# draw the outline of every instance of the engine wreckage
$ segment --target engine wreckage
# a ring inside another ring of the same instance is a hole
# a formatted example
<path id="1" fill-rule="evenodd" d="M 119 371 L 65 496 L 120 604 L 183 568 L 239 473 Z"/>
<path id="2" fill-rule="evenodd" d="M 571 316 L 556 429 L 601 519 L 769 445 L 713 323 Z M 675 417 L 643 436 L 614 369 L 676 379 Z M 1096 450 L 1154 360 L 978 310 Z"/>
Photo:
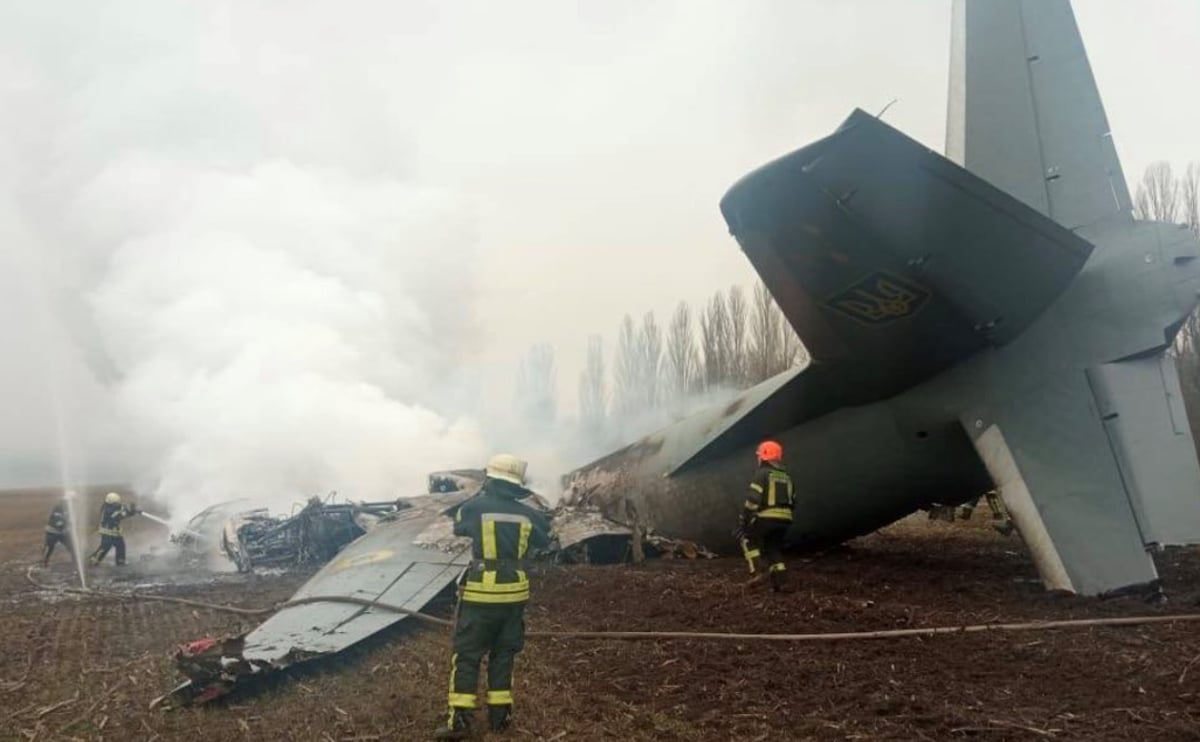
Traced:
<path id="1" fill-rule="evenodd" d="M 199 704 L 221 697 L 247 682 L 305 662 L 335 654 L 417 612 L 454 583 L 470 561 L 470 540 L 453 536 L 452 513 L 478 491 L 483 472 L 464 470 L 430 475 L 428 494 L 381 503 L 334 503 L 314 497 L 295 514 L 281 518 L 260 509 L 248 509 L 246 500 L 228 502 L 197 514 L 173 540 L 183 549 L 199 554 L 214 549 L 240 571 L 326 563 L 278 611 L 249 633 L 223 638 L 205 638 L 180 645 L 173 658 L 187 680 L 167 694 L 154 700 L 153 705 L 177 706 Z M 567 563 L 617 563 L 651 556 L 693 558 L 714 556 L 698 544 L 665 538 L 642 528 L 632 529 L 607 519 L 595 510 L 571 505 L 553 509 L 535 494 L 530 499 L 550 514 L 557 539 L 551 549 L 533 557 Z"/>

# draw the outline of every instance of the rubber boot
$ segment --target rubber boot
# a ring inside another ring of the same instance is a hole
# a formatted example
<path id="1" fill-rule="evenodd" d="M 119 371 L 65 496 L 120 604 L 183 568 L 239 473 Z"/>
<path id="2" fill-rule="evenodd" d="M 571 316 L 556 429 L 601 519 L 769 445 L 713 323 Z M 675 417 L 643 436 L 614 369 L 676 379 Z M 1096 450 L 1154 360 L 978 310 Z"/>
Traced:
<path id="1" fill-rule="evenodd" d="M 490 705 L 488 708 L 488 718 L 490 730 L 496 732 L 502 732 L 508 730 L 512 723 L 512 705 Z"/>
<path id="2" fill-rule="evenodd" d="M 777 593 L 782 592 L 787 592 L 786 587 L 786 572 L 782 571 L 772 571 L 770 574 L 770 579 L 772 590 Z"/>
<path id="3" fill-rule="evenodd" d="M 746 587 L 752 587 L 759 584 L 764 580 L 764 576 L 762 572 L 756 572 L 744 583 Z"/>
<path id="4" fill-rule="evenodd" d="M 436 731 L 434 736 L 435 740 L 462 740 L 469 739 L 472 734 L 472 720 L 471 709 L 452 709 L 448 718 L 447 724 Z"/>

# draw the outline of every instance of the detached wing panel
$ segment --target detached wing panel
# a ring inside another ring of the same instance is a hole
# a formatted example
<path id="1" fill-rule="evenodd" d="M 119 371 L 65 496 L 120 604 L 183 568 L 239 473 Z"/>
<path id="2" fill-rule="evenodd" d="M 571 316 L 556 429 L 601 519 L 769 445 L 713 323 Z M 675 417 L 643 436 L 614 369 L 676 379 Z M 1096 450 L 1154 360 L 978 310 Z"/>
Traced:
<path id="1" fill-rule="evenodd" d="M 1092 245 L 1039 213 L 864 112 L 855 111 L 835 134 L 759 169 L 733 186 L 720 205 L 729 227 L 816 360 L 839 366 L 839 373 L 866 403 L 896 394 L 991 345 L 1002 345 L 1018 335 L 1062 292 L 1086 262 Z"/>
<path id="2" fill-rule="evenodd" d="M 446 552 L 415 544 L 414 540 L 437 520 L 446 518 L 441 512 L 445 505 L 466 499 L 465 496 L 450 495 L 437 498 L 429 505 L 401 511 L 394 521 L 382 523 L 348 546 L 298 590 L 293 599 L 316 597 L 342 596 L 396 605 L 418 611 L 444 588 L 455 580 L 470 560 L 467 551 Z M 332 601 L 283 608 L 246 636 L 244 654 L 247 659 L 283 664 L 290 655 L 308 656 L 337 652 L 403 619 L 405 615 Z"/>

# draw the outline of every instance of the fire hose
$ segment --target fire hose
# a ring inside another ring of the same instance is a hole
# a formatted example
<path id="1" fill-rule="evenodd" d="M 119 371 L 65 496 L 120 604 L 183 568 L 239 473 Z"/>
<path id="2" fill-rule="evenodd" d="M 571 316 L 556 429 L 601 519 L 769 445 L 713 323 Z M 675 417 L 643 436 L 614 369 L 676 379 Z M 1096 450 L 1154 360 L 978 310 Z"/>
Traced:
<path id="1" fill-rule="evenodd" d="M 779 634 L 714 632 L 538 630 L 527 631 L 526 636 L 535 638 L 621 640 L 704 640 L 805 642 L 886 639 L 995 632 L 1010 632 L 1092 627 L 1118 627 L 1193 622 L 1200 621 L 1200 613 L 1106 618 L 1030 621 L 869 631 Z M 396 605 L 346 596 L 312 596 L 285 602 L 267 608 L 246 608 L 167 596 L 52 586 L 40 583 L 32 577 L 32 566 L 26 573 L 27 580 L 39 589 L 110 598 L 167 602 L 242 615 L 264 615 L 295 606 L 317 603 L 342 603 L 402 614 L 432 625 L 449 628 L 453 626 L 452 621 Z"/>

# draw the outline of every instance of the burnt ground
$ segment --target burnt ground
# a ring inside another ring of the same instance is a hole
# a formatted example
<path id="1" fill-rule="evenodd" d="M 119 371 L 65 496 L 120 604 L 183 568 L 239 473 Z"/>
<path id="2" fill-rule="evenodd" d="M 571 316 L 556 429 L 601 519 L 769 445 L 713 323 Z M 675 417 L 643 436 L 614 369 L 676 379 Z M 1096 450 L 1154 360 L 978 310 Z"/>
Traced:
<path id="1" fill-rule="evenodd" d="M 1200 740 L 1200 624 L 1168 625 L 810 644 L 680 641 L 658 643 L 530 638 L 516 677 L 518 726 L 510 738 L 537 740 Z M 447 680 L 448 641 L 443 631 L 403 625 L 338 658 L 290 674 L 274 684 L 209 707 L 166 712 L 148 709 L 149 701 L 178 682 L 169 654 L 178 642 L 250 629 L 254 620 L 180 605 L 59 596 L 32 588 L 24 570 L 38 555 L 50 493 L 0 493 L 0 606 L 4 631 L 0 646 L 0 740 L 419 740 L 441 719 Z M 1100 601 L 1044 594 L 1019 541 L 995 534 L 981 516 L 970 523 L 907 521 L 818 558 L 791 561 L 794 593 L 781 596 L 742 588 L 739 560 L 664 560 L 639 566 L 539 567 L 527 622 L 531 629 L 629 629 L 782 632 L 850 631 L 1034 619 L 1200 611 L 1200 553 L 1172 551 L 1159 560 L 1170 601 L 1151 606 L 1134 597 Z M 306 575 L 203 580 L 181 574 L 151 589 L 207 601 L 260 606 L 286 599 Z M 163 530 L 140 518 L 130 566 L 122 573 L 110 565 L 94 571 L 96 581 L 161 583 L 162 568 L 136 558 Z M 34 572 L 40 581 L 69 584 L 74 569 L 58 554 L 50 570 Z M 445 599 L 431 609 L 444 615 L 450 607 Z"/>

